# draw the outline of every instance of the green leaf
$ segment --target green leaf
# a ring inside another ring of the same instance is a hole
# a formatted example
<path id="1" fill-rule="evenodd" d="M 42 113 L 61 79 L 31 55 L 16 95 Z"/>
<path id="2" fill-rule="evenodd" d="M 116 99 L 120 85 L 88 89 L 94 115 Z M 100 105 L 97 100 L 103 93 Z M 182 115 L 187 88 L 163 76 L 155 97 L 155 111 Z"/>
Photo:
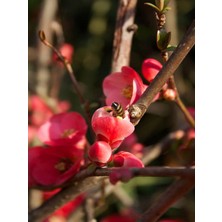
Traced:
<path id="1" fill-rule="evenodd" d="M 166 32 L 166 30 L 164 29 L 160 29 L 162 30 L 158 30 L 157 33 L 157 46 L 160 50 L 164 50 L 167 49 L 168 46 L 171 39 L 171 32 Z"/>
<path id="2" fill-rule="evenodd" d="M 178 47 L 176 46 L 168 45 L 168 47 L 163 51 L 173 51 Z"/>
<path id="3" fill-rule="evenodd" d="M 156 10 L 157 12 L 161 12 L 160 11 L 158 7 L 151 3 L 143 3 L 150 6 Z"/>
<path id="4" fill-rule="evenodd" d="M 172 9 L 170 8 L 172 7 L 165 7 L 162 11 L 162 13 L 164 13 Z"/>
<path id="5" fill-rule="evenodd" d="M 155 3 L 157 7 L 158 7 L 160 11 L 162 11 L 164 7 L 164 1 L 166 0 L 155 0 Z"/>

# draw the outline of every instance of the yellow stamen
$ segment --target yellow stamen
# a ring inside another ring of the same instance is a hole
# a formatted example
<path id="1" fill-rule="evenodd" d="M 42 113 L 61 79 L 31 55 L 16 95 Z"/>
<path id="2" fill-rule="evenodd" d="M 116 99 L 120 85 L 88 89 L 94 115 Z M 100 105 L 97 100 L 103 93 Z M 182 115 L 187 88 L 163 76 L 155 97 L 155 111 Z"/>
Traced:
<path id="1" fill-rule="evenodd" d="M 66 163 L 64 162 L 59 162 L 59 163 L 55 165 L 55 168 L 60 171 L 63 172 L 66 170 Z"/>
<path id="2" fill-rule="evenodd" d="M 66 138 L 73 134 L 75 130 L 73 129 L 66 129 L 68 130 L 63 130 L 65 131 L 61 134 L 61 138 Z"/>
<path id="3" fill-rule="evenodd" d="M 125 98 L 130 99 L 132 96 L 133 86 L 131 85 L 126 86 L 124 89 L 123 87 L 122 94 Z"/>

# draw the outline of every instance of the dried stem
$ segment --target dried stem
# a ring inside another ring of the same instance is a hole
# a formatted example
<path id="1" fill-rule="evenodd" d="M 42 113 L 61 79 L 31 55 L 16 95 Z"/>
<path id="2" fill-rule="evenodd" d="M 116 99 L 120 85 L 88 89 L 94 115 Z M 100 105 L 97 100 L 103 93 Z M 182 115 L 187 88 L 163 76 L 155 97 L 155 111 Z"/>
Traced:
<path id="1" fill-rule="evenodd" d="M 131 122 L 135 125 L 137 125 L 140 120 L 145 113 L 149 106 L 152 102 L 156 94 L 161 90 L 163 86 L 170 77 L 176 70 L 186 56 L 194 45 L 195 41 L 195 23 L 194 20 L 186 33 L 184 37 L 173 53 L 170 57 L 168 61 L 164 64 L 162 68 L 156 77 L 145 91 L 138 101 L 129 108 L 129 110 L 131 118 Z"/>
<path id="2" fill-rule="evenodd" d="M 135 23 L 134 25 L 135 11 L 137 0 L 120 0 L 117 15 L 116 22 L 116 26 L 114 35 L 113 48 L 112 70 L 112 72 L 120 71 L 122 66 L 126 66 L 129 65 L 130 59 L 130 55 L 132 40 L 133 35 L 136 30 L 137 29 Z"/>
<path id="3" fill-rule="evenodd" d="M 146 221 L 152 222 L 156 222 L 171 206 L 193 188 L 195 182 L 194 178 L 182 178 L 177 180 L 172 184 L 168 187 L 168 189 L 164 191 L 161 195 L 156 201 L 142 216 L 139 221 L 142 222 L 148 222 Z"/>

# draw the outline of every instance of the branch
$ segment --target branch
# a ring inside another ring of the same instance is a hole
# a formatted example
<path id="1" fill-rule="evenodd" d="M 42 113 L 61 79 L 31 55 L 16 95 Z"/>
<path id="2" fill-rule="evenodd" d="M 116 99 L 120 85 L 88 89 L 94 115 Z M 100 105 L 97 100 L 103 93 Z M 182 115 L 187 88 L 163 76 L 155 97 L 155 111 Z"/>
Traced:
<path id="1" fill-rule="evenodd" d="M 161 195 L 156 201 L 142 216 L 139 221 L 142 222 L 148 222 L 146 221 L 152 222 L 156 222 L 171 206 L 193 188 L 194 184 L 194 178 L 184 178 L 182 179 L 176 180 L 174 183 L 169 186 L 167 190 L 164 191 Z"/>
<path id="2" fill-rule="evenodd" d="M 164 64 L 162 68 L 156 77 L 151 83 L 140 98 L 136 103 L 129 107 L 130 116 L 131 118 L 131 122 L 135 125 L 137 125 L 140 120 L 145 113 L 149 106 L 152 102 L 155 96 L 161 89 L 165 83 L 173 74 L 194 45 L 195 41 L 195 23 L 194 20 L 186 33 L 184 37 L 173 53 L 170 57 L 168 61 Z"/>
<path id="3" fill-rule="evenodd" d="M 112 72 L 120 71 L 122 66 L 126 66 L 129 65 L 130 59 L 130 54 L 132 42 L 133 35 L 137 28 L 137 27 L 134 23 L 135 14 L 135 10 L 137 2 L 137 0 L 120 0 L 117 15 L 116 22 L 116 26 L 114 35 L 113 48 L 112 70 Z"/>
<path id="4" fill-rule="evenodd" d="M 57 194 L 45 202 L 38 208 L 34 210 L 29 213 L 29 222 L 37 222 L 46 217 L 62 206 L 76 197 L 79 193 L 86 192 L 91 192 L 88 190 L 93 189 L 104 180 L 104 175 L 106 179 L 106 177 L 110 175 L 111 172 L 115 171 L 119 171 L 120 168 L 99 168 L 94 171 L 83 170 L 76 175 L 73 180 L 71 185 L 64 188 Z M 187 178 L 185 177 L 193 178 L 195 172 L 194 168 L 176 167 L 173 168 L 169 167 L 147 167 L 145 168 L 126 168 L 132 173 L 132 177 L 144 176 L 165 177 L 171 176 L 176 177 L 178 176 Z M 93 179 L 89 177 L 94 177 Z"/>
<path id="5" fill-rule="evenodd" d="M 88 191 L 89 193 L 89 190 L 96 187 L 105 178 L 97 178 L 91 179 L 93 178 L 88 178 L 80 182 L 76 182 L 71 185 L 70 186 L 63 189 L 58 193 L 51 198 L 46 201 L 39 207 L 29 213 L 29 222 L 40 222 L 56 210 L 63 206 L 65 204 L 72 200 L 79 194 Z"/>
<path id="6" fill-rule="evenodd" d="M 177 177 L 177 176 L 184 177 L 193 177 L 194 175 L 194 171 L 195 171 L 193 167 L 189 168 L 183 167 L 147 167 L 143 168 L 125 168 L 130 171 L 131 171 L 132 175 L 132 177 L 144 176 L 155 177 L 172 177 L 170 176 Z M 119 171 L 119 169 L 124 169 L 122 168 L 99 168 L 101 169 L 97 169 L 92 176 L 109 176 L 111 172 L 115 171 Z"/>

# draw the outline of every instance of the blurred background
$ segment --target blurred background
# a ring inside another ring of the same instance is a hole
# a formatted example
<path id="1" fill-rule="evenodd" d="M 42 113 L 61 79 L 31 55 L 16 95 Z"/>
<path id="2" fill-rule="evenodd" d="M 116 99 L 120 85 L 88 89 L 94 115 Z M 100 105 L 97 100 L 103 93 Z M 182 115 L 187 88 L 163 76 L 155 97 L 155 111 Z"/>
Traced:
<path id="1" fill-rule="evenodd" d="M 95 109 L 103 105 L 104 98 L 102 90 L 102 82 L 105 76 L 110 75 L 112 56 L 112 49 L 117 10 L 119 1 L 107 0 L 47 0 L 43 1 L 37 0 L 28 0 L 28 44 L 29 56 L 28 60 L 29 76 L 29 95 L 39 95 L 46 98 L 51 98 L 68 101 L 71 105 L 70 110 L 76 111 L 82 113 L 82 109 L 73 87 L 70 77 L 62 67 L 55 63 L 52 51 L 40 42 L 38 36 L 38 32 L 41 28 L 46 34 L 47 39 L 51 42 L 58 48 L 64 43 L 71 44 L 74 50 L 71 62 L 76 78 L 85 97 L 90 102 L 90 112 L 93 113 Z M 171 132 L 182 129 L 187 129 L 188 125 L 183 115 L 174 102 L 159 101 L 152 104 L 140 123 L 136 127 L 136 133 L 139 142 L 143 144 L 148 149 L 161 141 Z M 162 63 L 161 57 L 155 41 L 156 37 L 156 24 L 154 12 L 151 7 L 144 5 L 145 0 L 138 0 L 136 11 L 135 22 L 138 26 L 138 31 L 134 34 L 131 53 L 130 66 L 136 70 L 141 76 L 141 66 L 144 59 L 149 58 L 154 58 Z M 159 195 L 173 180 L 170 178 L 137 178 L 122 186 L 135 201 L 137 208 L 141 211 Z M 192 0 L 177 1 L 171 0 L 169 5 L 173 8 L 167 13 L 166 30 L 172 32 L 172 36 L 171 45 L 177 45 L 182 38 L 195 16 L 195 2 Z M 176 82 L 181 98 L 187 107 L 195 108 L 195 49 L 193 48 L 175 73 Z M 180 218 L 188 222 L 194 221 L 194 192 L 190 192 L 185 199 L 182 199 L 168 211 L 164 217 L 173 218 Z M 160 156 L 154 160 L 149 162 L 149 165 L 161 165 L 180 166 L 187 162 L 186 158 L 181 160 L 178 156 L 176 150 L 181 142 L 177 140 L 167 145 L 167 149 Z M 108 214 L 120 211 L 122 205 L 111 195 L 106 199 L 106 204 L 98 213 L 98 220 Z M 148 1 L 154 3 L 153 0 Z"/>

